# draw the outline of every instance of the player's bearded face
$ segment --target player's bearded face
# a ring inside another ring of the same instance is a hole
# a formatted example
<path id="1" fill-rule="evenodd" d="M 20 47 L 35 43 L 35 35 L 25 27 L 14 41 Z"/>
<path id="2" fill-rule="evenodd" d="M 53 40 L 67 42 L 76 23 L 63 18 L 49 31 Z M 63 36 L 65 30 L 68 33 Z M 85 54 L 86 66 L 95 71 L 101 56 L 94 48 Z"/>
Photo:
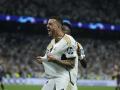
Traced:
<path id="1" fill-rule="evenodd" d="M 54 19 L 50 19 L 47 24 L 48 35 L 51 36 L 53 36 L 55 29 L 55 23 Z"/>

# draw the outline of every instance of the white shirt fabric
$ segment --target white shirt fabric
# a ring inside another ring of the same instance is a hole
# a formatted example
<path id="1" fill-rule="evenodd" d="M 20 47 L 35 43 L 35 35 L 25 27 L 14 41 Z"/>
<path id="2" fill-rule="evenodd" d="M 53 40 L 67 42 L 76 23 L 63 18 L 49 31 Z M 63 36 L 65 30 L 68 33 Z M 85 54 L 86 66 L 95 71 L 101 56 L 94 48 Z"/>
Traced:
<path id="1" fill-rule="evenodd" d="M 63 38 L 59 41 L 56 43 L 55 44 L 55 39 L 51 40 L 50 44 L 48 45 L 46 53 L 44 57 L 48 58 L 47 57 L 48 52 L 49 53 L 53 55 L 59 60 L 61 60 L 61 56 L 64 54 L 65 54 L 67 58 L 73 58 L 74 56 L 75 60 L 75 64 L 74 68 L 69 70 L 69 71 L 67 70 L 63 67 L 57 64 L 52 62 L 48 62 L 46 59 L 43 63 L 43 64 L 45 71 L 45 72 L 50 78 L 59 77 L 65 77 L 70 78 L 72 83 L 76 83 L 78 70 L 78 57 L 76 49 L 77 47 L 77 43 L 73 38 L 72 36 L 65 34 Z"/>

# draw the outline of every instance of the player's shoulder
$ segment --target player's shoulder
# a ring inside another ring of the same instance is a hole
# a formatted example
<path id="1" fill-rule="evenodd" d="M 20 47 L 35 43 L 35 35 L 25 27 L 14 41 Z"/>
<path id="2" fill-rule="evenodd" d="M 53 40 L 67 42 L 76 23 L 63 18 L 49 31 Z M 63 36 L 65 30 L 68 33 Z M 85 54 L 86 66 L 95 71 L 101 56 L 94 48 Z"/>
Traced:
<path id="1" fill-rule="evenodd" d="M 65 34 L 64 39 L 68 42 L 77 42 L 75 40 L 71 35 Z"/>
<path id="2" fill-rule="evenodd" d="M 72 45 L 70 44 L 75 43 L 75 41 L 73 37 L 67 34 L 65 34 L 64 38 L 63 38 L 68 45 Z"/>

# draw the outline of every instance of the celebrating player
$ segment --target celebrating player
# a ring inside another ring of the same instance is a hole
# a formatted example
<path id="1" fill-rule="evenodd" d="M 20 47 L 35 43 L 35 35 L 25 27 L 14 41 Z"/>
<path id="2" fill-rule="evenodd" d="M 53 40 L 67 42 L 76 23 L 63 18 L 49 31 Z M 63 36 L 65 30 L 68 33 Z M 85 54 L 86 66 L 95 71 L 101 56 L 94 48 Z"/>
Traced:
<path id="1" fill-rule="evenodd" d="M 69 35 L 65 34 L 64 33 L 62 29 L 63 29 L 62 24 L 62 20 L 58 17 L 52 17 L 48 20 L 47 27 L 49 36 L 51 36 L 53 38 L 47 48 L 47 49 L 46 53 L 44 57 L 38 56 L 37 58 L 37 62 L 42 63 L 44 67 L 46 75 L 48 75 L 50 79 L 48 81 L 43 87 L 42 90 L 77 90 L 76 81 L 77 81 L 78 65 L 78 57 L 76 49 L 77 48 L 77 44 L 73 37 Z M 74 87 L 74 89 L 68 86 L 71 84 L 72 87 Z"/>

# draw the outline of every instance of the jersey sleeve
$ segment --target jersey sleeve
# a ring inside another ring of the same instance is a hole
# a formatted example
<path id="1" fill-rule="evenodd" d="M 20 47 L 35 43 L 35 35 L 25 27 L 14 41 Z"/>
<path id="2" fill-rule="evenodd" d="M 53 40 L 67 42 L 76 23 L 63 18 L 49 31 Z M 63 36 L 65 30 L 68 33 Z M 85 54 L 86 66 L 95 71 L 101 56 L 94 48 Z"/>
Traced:
<path id="1" fill-rule="evenodd" d="M 68 46 L 66 49 L 65 54 L 67 58 L 72 58 L 76 57 L 77 53 L 76 52 L 76 43 L 72 43 L 69 45 Z"/>

